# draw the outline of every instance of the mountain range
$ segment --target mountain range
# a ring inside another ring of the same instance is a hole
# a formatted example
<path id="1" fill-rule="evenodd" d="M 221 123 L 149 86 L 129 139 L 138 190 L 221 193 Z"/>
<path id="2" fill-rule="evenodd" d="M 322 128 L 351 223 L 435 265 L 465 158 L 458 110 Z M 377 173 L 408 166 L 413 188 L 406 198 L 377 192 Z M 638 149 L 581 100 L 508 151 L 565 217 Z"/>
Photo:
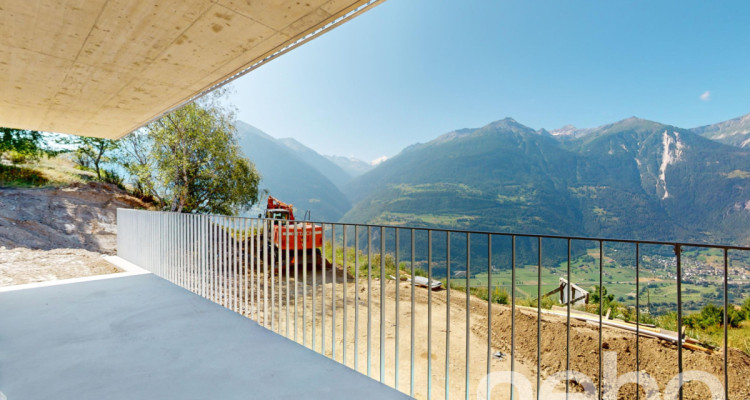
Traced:
<path id="1" fill-rule="evenodd" d="M 341 183 L 338 179 L 345 179 L 346 173 L 330 161 L 292 139 L 284 140 L 275 139 L 258 129 L 241 121 L 237 121 L 235 125 L 237 129 L 238 142 L 243 152 L 255 165 L 261 176 L 260 189 L 285 202 L 293 204 L 299 213 L 310 211 L 313 220 L 338 221 L 351 207 L 351 202 L 341 191 L 333 181 Z M 304 217 L 301 213 L 298 218 Z"/>
<path id="2" fill-rule="evenodd" d="M 685 129 L 633 117 L 597 128 L 580 129 L 570 126 L 550 131 L 532 129 L 508 118 L 478 128 L 457 130 L 442 135 L 429 142 L 412 145 L 366 172 L 348 179 L 353 173 L 295 141 L 263 137 L 276 143 L 275 151 L 293 155 L 303 164 L 285 171 L 293 174 L 306 167 L 308 184 L 313 175 L 318 184 L 295 187 L 289 184 L 289 201 L 317 208 L 328 202 L 328 211 L 312 213 L 331 221 L 396 225 L 446 227 L 461 229 L 663 240 L 750 244 L 750 115 L 700 128 Z M 272 189 L 276 180 L 299 179 L 286 174 L 270 175 L 263 170 L 269 167 L 246 152 L 255 163 Z M 292 199 L 307 192 L 307 199 Z M 271 157 L 279 161 L 287 155 Z M 320 164 L 323 158 L 330 164 Z"/>

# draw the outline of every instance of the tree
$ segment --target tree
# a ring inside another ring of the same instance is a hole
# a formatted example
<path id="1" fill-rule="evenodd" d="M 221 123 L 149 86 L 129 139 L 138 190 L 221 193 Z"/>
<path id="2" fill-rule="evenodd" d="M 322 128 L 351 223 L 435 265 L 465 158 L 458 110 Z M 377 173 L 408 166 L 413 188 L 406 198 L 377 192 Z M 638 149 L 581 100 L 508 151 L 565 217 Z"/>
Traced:
<path id="1" fill-rule="evenodd" d="M 151 155 L 151 150 L 153 146 L 153 140 L 144 129 L 132 133 L 119 140 L 119 148 L 120 154 L 117 159 L 125 170 L 131 177 L 134 194 L 140 197 L 153 196 L 156 190 L 154 186 L 155 178 L 154 173 L 155 167 Z"/>
<path id="2" fill-rule="evenodd" d="M 41 132 L 28 130 L 23 130 L 8 128 L 0 128 L 0 154 L 7 153 L 12 153 L 14 159 L 23 162 L 27 159 L 36 160 L 42 155 L 51 153 L 45 144 L 44 136 Z"/>
<path id="3" fill-rule="evenodd" d="M 74 161 L 81 167 L 93 170 L 97 175 L 97 180 L 101 180 L 113 172 L 104 170 L 103 166 L 108 163 L 113 161 L 112 155 L 119 147 L 118 141 L 109 139 L 75 136 L 77 137 L 59 139 L 62 144 L 71 144 L 76 146 L 74 153 Z"/>
<path id="4" fill-rule="evenodd" d="M 614 300 L 614 294 L 608 294 L 607 288 L 603 285 L 601 288 L 601 300 L 602 298 L 601 305 L 602 313 L 606 313 L 606 312 L 610 307 L 614 307 L 616 309 L 617 304 Z M 599 286 L 595 285 L 592 291 L 589 296 L 589 303 L 598 305 L 600 303 L 600 299 Z"/>
<path id="5" fill-rule="evenodd" d="M 257 201 L 260 176 L 252 163 L 243 156 L 237 143 L 233 112 L 222 106 L 220 101 L 224 91 L 218 91 L 155 120 L 126 141 L 126 161 L 122 163 L 134 179 L 134 186 L 155 197 L 163 204 L 165 209 L 176 212 L 234 214 Z"/>

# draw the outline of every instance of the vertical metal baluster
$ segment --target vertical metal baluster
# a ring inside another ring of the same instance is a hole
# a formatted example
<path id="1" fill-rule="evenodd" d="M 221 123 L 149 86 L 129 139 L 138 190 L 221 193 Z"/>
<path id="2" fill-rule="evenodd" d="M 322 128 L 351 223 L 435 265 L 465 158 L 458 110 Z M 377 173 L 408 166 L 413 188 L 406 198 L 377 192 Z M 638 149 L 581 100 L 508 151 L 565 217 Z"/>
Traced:
<path id="1" fill-rule="evenodd" d="M 193 244 L 195 239 L 195 225 L 193 222 L 193 216 L 190 214 L 185 214 L 185 222 L 187 227 L 185 247 L 185 255 L 187 259 L 185 274 L 186 282 L 185 281 L 186 287 L 190 292 L 195 292 L 195 253 Z"/>
<path id="2" fill-rule="evenodd" d="M 488 250 L 488 284 L 487 288 L 488 292 L 488 310 L 487 315 L 488 319 L 487 328 L 487 352 L 486 357 L 487 381 L 486 394 L 487 400 L 490 400 L 490 380 L 489 378 L 491 370 L 491 343 L 492 311 L 492 237 L 489 233 L 487 236 Z"/>
<path id="3" fill-rule="evenodd" d="M 445 370 L 445 396 L 446 400 L 449 400 L 449 383 L 450 337 L 450 295 L 451 289 L 450 278 L 451 274 L 450 267 L 450 230 L 446 234 L 446 329 L 445 327 L 446 333 Z"/>
<path id="4" fill-rule="evenodd" d="M 249 233 L 248 220 L 243 218 L 242 221 L 243 230 L 241 248 L 243 249 L 244 261 L 242 272 L 244 293 L 243 306 L 244 315 L 249 316 L 251 300 L 250 301 L 251 288 L 249 287 L 248 278 L 251 278 L 251 270 L 249 264 L 249 255 L 250 251 L 249 242 Z"/>
<path id="5" fill-rule="evenodd" d="M 222 306 L 226 307 L 228 298 L 227 293 L 228 286 L 227 283 L 227 263 L 226 240 L 226 219 L 222 215 L 219 219 L 219 228 L 220 252 L 221 274 L 221 302 Z"/>
<path id="6" fill-rule="evenodd" d="M 197 248 L 196 244 L 197 234 L 196 236 L 197 231 L 196 216 L 191 214 L 189 216 L 191 230 L 190 228 L 190 232 L 189 253 L 191 255 L 190 266 L 190 283 L 191 291 L 195 293 L 199 293 L 196 277 L 197 263 Z"/>
<path id="7" fill-rule="evenodd" d="M 428 271 L 428 313 L 427 336 L 427 345 L 428 349 L 427 353 L 428 367 L 427 391 L 428 393 L 427 398 L 432 399 L 432 366 L 431 339 L 432 329 L 431 331 L 432 313 L 432 290 L 431 286 L 432 276 L 432 230 L 428 230 L 428 259 L 427 263 Z"/>
<path id="8" fill-rule="evenodd" d="M 511 280 L 512 278 L 511 287 L 512 290 L 511 297 L 511 372 L 510 399 L 514 400 L 514 392 L 513 388 L 515 371 L 515 313 L 516 291 L 516 237 L 514 234 L 511 238 Z"/>
<path id="9" fill-rule="evenodd" d="M 167 280 L 171 282 L 170 270 L 171 272 L 170 264 L 172 259 L 171 252 L 172 246 L 168 246 L 167 243 L 173 243 L 171 234 L 170 215 L 166 212 L 162 214 L 163 232 L 165 237 L 163 249 L 164 249 L 164 254 L 162 257 L 162 269 L 161 276 Z"/>
<path id="10" fill-rule="evenodd" d="M 233 247 L 232 232 L 233 228 L 232 223 L 232 219 L 224 215 L 225 233 L 225 246 L 227 262 L 226 265 L 226 286 L 227 290 L 226 295 L 226 307 L 231 310 L 234 310 L 234 281 L 233 276 L 234 262 L 233 255 L 234 257 Z"/>
<path id="11" fill-rule="evenodd" d="M 271 299 L 271 330 L 277 333 L 276 316 L 276 295 L 275 293 L 276 285 L 275 281 L 278 274 L 278 265 L 276 259 L 278 257 L 276 245 L 280 245 L 277 239 L 278 226 L 275 220 L 270 220 L 271 226 L 270 234 L 271 238 L 270 249 L 271 256 L 269 261 L 272 265 L 270 272 L 271 291 L 270 295 Z"/>
<path id="12" fill-rule="evenodd" d="M 316 280 L 317 270 L 317 247 L 314 247 L 312 255 L 313 258 L 312 263 L 313 268 L 312 285 L 312 338 L 311 349 L 315 350 L 316 340 L 316 322 L 317 318 L 316 307 L 316 302 L 317 284 Z M 312 240 L 315 245 L 316 242 L 316 227 L 317 226 L 313 225 L 312 236 Z"/>
<path id="13" fill-rule="evenodd" d="M 729 294 L 728 289 L 728 248 L 723 248 L 724 264 L 723 279 L 724 301 L 724 316 L 723 331 L 724 335 L 723 342 L 724 347 L 723 352 L 724 386 L 724 390 L 725 400 L 729 400 L 728 361 L 728 298 Z"/>
<path id="14" fill-rule="evenodd" d="M 209 215 L 205 216 L 206 230 L 206 281 L 207 299 L 213 302 L 213 289 L 212 284 L 213 280 L 212 277 L 214 269 L 212 264 L 213 260 L 212 231 L 213 224 L 211 222 L 213 218 Z"/>
<path id="15" fill-rule="evenodd" d="M 183 288 L 182 281 L 182 273 L 183 261 L 182 257 L 183 253 L 182 249 L 183 245 L 182 240 L 183 239 L 182 224 L 181 222 L 182 216 L 180 213 L 175 213 L 175 223 L 177 234 L 177 252 L 176 256 L 177 260 L 176 279 L 175 283 Z"/>
<path id="16" fill-rule="evenodd" d="M 602 347 L 603 303 L 603 241 L 599 240 L 599 310 L 598 353 L 598 395 L 600 400 L 603 394 L 602 391 L 602 366 L 603 360 Z"/>
<path id="17" fill-rule="evenodd" d="M 246 315 L 247 309 L 247 285 L 246 264 L 247 252 L 245 238 L 246 233 L 245 220 L 246 219 L 238 217 L 238 223 L 240 227 L 240 231 L 237 236 L 239 265 L 238 268 L 240 272 L 240 315 Z"/>
<path id="18" fill-rule="evenodd" d="M 565 384 L 566 390 L 566 400 L 569 396 L 569 382 L 570 378 L 569 374 L 570 368 L 570 333 L 571 303 L 572 299 L 571 294 L 572 293 L 571 288 L 572 283 L 571 276 L 571 239 L 567 238 L 567 269 L 566 273 L 567 278 L 566 309 L 566 380 Z"/>
<path id="19" fill-rule="evenodd" d="M 239 237 L 240 225 L 240 218 L 232 217 L 235 226 L 233 246 L 235 255 L 234 257 L 235 261 L 234 270 L 235 268 L 235 275 L 234 279 L 235 283 L 235 306 L 237 314 L 242 312 L 241 305 L 242 294 L 241 287 L 242 289 L 241 266 L 240 241 Z"/>
<path id="20" fill-rule="evenodd" d="M 233 264 L 232 262 L 232 272 L 233 276 L 232 283 L 232 287 L 234 292 L 232 297 L 233 303 L 233 308 L 235 312 L 239 312 L 239 268 L 238 263 L 239 259 L 238 254 L 238 220 L 231 216 L 230 219 L 232 226 L 231 234 L 230 238 L 232 239 L 231 246 Z"/>
<path id="21" fill-rule="evenodd" d="M 265 296 L 266 291 L 263 287 L 262 283 L 265 279 L 266 275 L 261 271 L 265 266 L 264 260 L 267 250 L 263 245 L 265 236 L 264 231 L 265 220 L 260 218 L 255 221 L 255 232 L 256 260 L 256 320 L 259 324 L 261 320 L 261 315 L 263 315 L 263 323 L 265 326 L 265 314 L 262 314 L 261 309 L 261 305 L 265 306 L 265 301 L 263 301 L 261 296 Z"/>
<path id="22" fill-rule="evenodd" d="M 208 222 L 208 216 L 202 214 L 201 219 L 201 226 L 202 234 L 201 232 L 202 242 L 202 278 L 203 296 L 207 299 L 209 295 L 208 280 L 209 253 L 208 232 L 209 225 Z"/>
<path id="23" fill-rule="evenodd" d="M 303 306 L 302 310 L 303 318 L 302 316 L 303 322 L 302 324 L 303 328 L 303 346 L 307 346 L 307 327 L 306 323 L 307 309 L 307 285 L 308 287 L 307 278 L 307 228 L 308 224 L 304 223 L 302 232 L 304 247 L 302 256 L 303 258 L 302 275 L 303 273 Z M 313 246 L 312 250 L 314 255 L 315 248 Z M 311 223 L 310 226 L 314 226 Z"/>
<path id="24" fill-rule="evenodd" d="M 636 400 L 640 400 L 640 348 L 639 344 L 640 330 L 640 302 L 639 298 L 640 294 L 640 272 L 639 268 L 640 256 L 640 243 L 636 243 L 636 390 Z"/>
<path id="25" fill-rule="evenodd" d="M 176 222 L 177 234 L 177 257 L 178 263 L 176 284 L 183 287 L 182 282 L 183 275 L 182 271 L 183 267 L 183 250 L 183 233 L 182 216 L 179 212 L 175 216 Z"/>
<path id="26" fill-rule="evenodd" d="M 261 289 L 261 249 L 261 235 L 260 237 L 261 230 L 260 225 L 262 221 L 259 219 L 254 219 L 252 222 L 253 232 L 252 230 L 253 238 L 253 242 L 255 250 L 255 281 L 254 285 L 255 295 L 255 304 L 254 311 L 255 309 L 256 322 L 260 323 Z"/>
<path id="27" fill-rule="evenodd" d="M 400 316 L 399 312 L 400 294 L 400 279 L 399 248 L 399 228 L 395 228 L 395 256 L 396 276 L 395 299 L 396 297 L 395 306 L 395 365 L 394 372 L 395 378 L 394 388 L 398 391 L 399 371 L 399 346 Z"/>
<path id="28" fill-rule="evenodd" d="M 227 216 L 224 217 L 225 225 L 225 235 L 226 239 L 225 246 L 227 254 L 227 263 L 226 267 L 227 275 L 227 302 L 226 307 L 229 309 L 234 311 L 234 299 L 235 295 L 234 290 L 234 283 L 235 279 L 234 274 L 234 249 L 233 232 L 234 228 L 233 223 L 233 219 Z"/>
<path id="29" fill-rule="evenodd" d="M 181 281 L 182 253 L 181 249 L 182 245 L 182 234 L 180 220 L 180 214 L 176 213 L 173 216 L 173 220 L 175 235 L 176 242 L 175 260 L 176 258 L 175 266 L 174 283 L 181 286 Z"/>
<path id="30" fill-rule="evenodd" d="M 220 216 L 216 218 L 216 227 L 219 243 L 219 304 L 225 307 L 224 301 L 226 298 L 226 292 L 225 287 L 226 279 L 225 274 L 224 267 L 226 256 L 224 250 L 224 241 L 225 237 L 224 232 L 224 218 Z"/>
<path id="31" fill-rule="evenodd" d="M 297 339 L 297 293 L 299 290 L 299 280 L 297 272 L 299 265 L 299 232 L 297 229 L 298 225 L 295 221 L 294 226 L 294 341 L 300 343 Z"/>
<path id="32" fill-rule="evenodd" d="M 538 236 L 538 259 L 537 304 L 537 367 L 536 386 L 537 400 L 541 399 L 540 398 L 541 372 L 541 328 L 542 322 L 541 313 L 542 289 L 541 291 L 542 283 L 542 238 Z"/>
<path id="33" fill-rule="evenodd" d="M 214 230 L 213 217 L 209 215 L 207 218 L 207 254 L 208 258 L 207 271 L 208 299 L 215 302 L 214 278 L 215 272 L 214 259 L 215 261 L 215 254 L 213 230 Z"/>
<path id="34" fill-rule="evenodd" d="M 176 246 L 169 246 L 169 251 L 170 255 L 168 259 L 168 280 L 171 282 L 176 284 L 177 280 L 177 268 L 178 264 L 177 261 Z M 170 238 L 169 243 L 177 244 L 178 236 L 175 221 L 177 215 L 171 212 L 168 216 L 168 222 L 169 236 Z"/>
<path id="35" fill-rule="evenodd" d="M 212 270 L 213 292 L 214 303 L 219 304 L 221 299 L 219 294 L 220 288 L 220 249 L 218 216 L 212 216 L 212 253 L 213 263 Z"/>
<path id="36" fill-rule="evenodd" d="M 229 241 L 232 239 L 231 234 L 231 221 L 225 216 L 223 217 L 224 233 L 222 236 L 224 237 L 224 280 L 224 307 L 232 310 L 232 283 L 231 279 L 232 267 L 232 243 Z"/>
<path id="37" fill-rule="evenodd" d="M 415 345 L 415 279 L 414 281 L 415 273 L 415 229 L 410 229 L 411 249 L 410 253 L 411 257 L 410 264 L 411 296 L 410 325 L 411 323 L 410 332 L 410 339 L 411 343 L 410 348 L 410 396 L 414 398 L 415 392 L 415 353 L 414 349 Z"/>
<path id="38" fill-rule="evenodd" d="M 347 225 L 342 225 L 343 234 L 342 243 L 342 254 L 343 272 L 344 270 L 343 279 L 343 325 L 342 329 L 343 343 L 342 356 L 344 365 L 347 365 L 347 315 L 348 291 L 347 289 L 348 273 L 347 238 L 346 232 L 347 230 Z"/>
<path id="39" fill-rule="evenodd" d="M 191 214 L 189 216 L 191 230 L 190 231 L 189 254 L 191 255 L 190 266 L 190 283 L 191 291 L 195 293 L 199 293 L 196 277 L 197 263 L 197 258 L 198 248 L 196 244 L 197 242 L 197 231 L 196 216 Z"/>
<path id="40" fill-rule="evenodd" d="M 178 256 L 179 262 L 178 277 L 178 281 L 177 283 L 180 287 L 185 288 L 184 281 L 185 258 L 184 257 L 185 253 L 184 249 L 185 227 L 183 222 L 184 216 L 182 213 L 177 213 L 177 226 L 179 230 L 178 243 Z"/>
<path id="41" fill-rule="evenodd" d="M 360 270 L 359 261 L 359 225 L 355 225 L 354 228 L 355 241 L 354 245 L 355 249 L 355 263 L 354 267 L 355 271 L 354 290 L 355 311 L 354 342 L 354 369 L 358 371 L 359 336 L 359 268 Z"/>
<path id="42" fill-rule="evenodd" d="M 263 326 L 268 328 L 268 303 L 269 293 L 268 289 L 269 271 L 268 265 L 269 259 L 269 252 L 268 239 L 269 235 L 268 224 L 268 219 L 262 219 L 263 241 L 262 245 L 263 253 L 263 305 L 264 309 L 263 314 Z"/>
<path id="43" fill-rule="evenodd" d="M 173 213 L 166 214 L 168 244 L 167 248 L 168 250 L 168 256 L 166 260 L 166 268 L 165 275 L 170 282 L 176 283 L 176 272 L 177 268 L 176 251 L 176 247 L 173 245 L 177 243 L 177 236 L 174 222 L 175 214 Z"/>
<path id="44" fill-rule="evenodd" d="M 221 244 L 219 230 L 220 228 L 218 216 L 213 216 L 213 241 L 212 245 L 213 249 L 214 267 L 212 274 L 214 283 L 214 302 L 217 304 L 221 304 Z"/>
<path id="45" fill-rule="evenodd" d="M 380 231 L 380 309 L 380 369 L 380 382 L 385 383 L 385 315 L 386 301 L 385 292 L 387 280 L 385 273 L 385 260 L 386 256 L 385 251 L 385 227 L 381 226 Z"/>
<path id="46" fill-rule="evenodd" d="M 371 375 L 371 311 L 372 306 L 371 293 L 371 259 L 372 249 L 371 226 L 367 226 L 367 244 L 368 248 L 367 261 L 367 332 L 367 376 L 370 377 Z"/>
<path id="47" fill-rule="evenodd" d="M 335 326 L 336 318 L 336 275 L 337 271 L 336 262 L 336 244 L 335 225 L 331 223 L 331 235 L 332 267 L 331 269 L 332 273 L 332 287 L 331 291 L 332 295 L 332 316 L 331 320 L 332 328 L 331 326 L 332 336 L 331 342 L 332 350 L 332 359 L 336 361 L 336 324 Z"/>
<path id="48" fill-rule="evenodd" d="M 683 371 L 683 354 L 682 349 L 683 345 L 682 322 L 682 292 L 681 294 L 682 285 L 681 245 L 675 245 L 675 251 L 677 264 L 676 269 L 677 267 L 677 315 L 678 355 L 679 391 L 679 399 L 683 400 L 683 379 L 682 375 Z"/>
<path id="49" fill-rule="evenodd" d="M 286 271 L 286 314 L 285 312 L 286 320 L 286 337 L 289 338 L 290 322 L 290 269 L 291 265 L 290 258 L 290 245 L 289 226 L 289 222 L 287 219 L 285 222 L 285 229 L 283 233 L 284 237 L 284 241 L 286 249 L 285 254 L 286 258 L 286 262 L 284 266 L 284 270 Z"/>
<path id="50" fill-rule="evenodd" d="M 466 235 L 466 289 L 465 287 L 466 295 L 466 301 L 465 342 L 465 399 L 469 400 L 470 394 L 469 380 L 470 378 L 470 361 L 469 363 L 470 355 L 470 240 L 471 234 L 467 232 Z"/>
<path id="51" fill-rule="evenodd" d="M 183 250 L 182 250 L 184 262 L 183 277 L 184 286 L 183 287 L 189 291 L 192 291 L 192 284 L 190 276 L 191 270 L 191 247 L 190 249 L 191 241 L 191 232 L 192 228 L 191 223 L 191 219 L 189 214 L 183 214 L 183 219 L 182 223 L 184 230 Z"/>
<path id="52" fill-rule="evenodd" d="M 278 253 L 276 257 L 276 279 L 278 280 L 276 288 L 278 289 L 278 298 L 276 304 L 278 311 L 276 314 L 277 321 L 276 322 L 277 329 L 276 333 L 281 334 L 281 308 L 284 304 L 284 271 L 281 266 L 284 262 L 284 253 L 282 249 L 282 229 L 283 227 L 281 219 L 276 224 L 278 229 L 275 236 L 279 247 L 276 250 Z"/>
<path id="53" fill-rule="evenodd" d="M 196 214 L 192 216 L 194 223 L 194 238 L 193 242 L 194 262 L 193 270 L 194 278 L 194 285 L 195 293 L 202 296 L 202 239 L 201 232 L 202 228 L 201 223 L 200 224 L 202 215 Z"/>
<path id="54" fill-rule="evenodd" d="M 321 299 L 321 354 L 325 355 L 325 341 L 326 333 L 326 304 L 325 300 L 326 296 L 326 277 L 327 259 L 325 251 L 325 230 L 326 232 L 325 224 L 322 224 L 322 234 L 321 232 L 322 239 L 321 258 L 322 256 L 321 267 L 322 274 Z"/>
<path id="55" fill-rule="evenodd" d="M 224 236 L 223 217 L 217 215 L 217 221 L 218 259 L 219 283 L 218 304 L 224 306 L 225 294 L 225 278 L 224 263 L 225 259 L 224 244 Z"/>

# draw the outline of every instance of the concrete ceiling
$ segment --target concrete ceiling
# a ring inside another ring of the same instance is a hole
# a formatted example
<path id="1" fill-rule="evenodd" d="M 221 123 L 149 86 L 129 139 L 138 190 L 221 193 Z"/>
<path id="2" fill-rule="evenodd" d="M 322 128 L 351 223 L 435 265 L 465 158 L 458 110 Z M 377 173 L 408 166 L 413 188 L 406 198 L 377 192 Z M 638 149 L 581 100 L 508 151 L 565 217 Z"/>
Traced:
<path id="1" fill-rule="evenodd" d="M 134 1 L 130 0 L 5 0 L 0 3 L 0 126 L 110 138 L 119 138 L 213 87 L 248 71 L 310 38 L 310 34 L 333 27 L 332 22 L 345 20 L 373 6 L 369 0 L 178 0 Z"/>

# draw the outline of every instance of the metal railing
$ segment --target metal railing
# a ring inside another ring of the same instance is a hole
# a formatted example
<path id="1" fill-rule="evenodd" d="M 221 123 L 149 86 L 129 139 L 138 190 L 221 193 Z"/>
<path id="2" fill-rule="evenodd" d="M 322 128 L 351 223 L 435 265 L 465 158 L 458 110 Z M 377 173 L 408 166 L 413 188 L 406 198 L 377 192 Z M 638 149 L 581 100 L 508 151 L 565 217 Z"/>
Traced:
<path id="1" fill-rule="evenodd" d="M 655 398 L 660 395 L 697 399 L 709 394 L 722 398 L 745 398 L 750 395 L 750 384 L 740 372 L 729 367 L 750 359 L 747 353 L 729 347 L 728 307 L 747 294 L 750 247 L 539 235 L 315 222 L 322 230 L 304 229 L 304 225 L 277 220 L 118 209 L 118 255 L 172 282 L 254 320 L 265 327 L 417 398 L 544 398 L 551 395 L 583 392 L 594 398 Z M 721 339 L 694 338 L 686 327 L 686 312 L 696 312 L 713 300 L 722 304 Z M 319 251 L 304 251 L 296 238 L 306 244 L 308 234 L 321 235 Z M 441 291 L 419 287 L 419 275 L 424 275 L 428 284 L 440 280 Z M 585 299 L 595 299 L 588 305 L 575 291 L 594 286 Z"/>

